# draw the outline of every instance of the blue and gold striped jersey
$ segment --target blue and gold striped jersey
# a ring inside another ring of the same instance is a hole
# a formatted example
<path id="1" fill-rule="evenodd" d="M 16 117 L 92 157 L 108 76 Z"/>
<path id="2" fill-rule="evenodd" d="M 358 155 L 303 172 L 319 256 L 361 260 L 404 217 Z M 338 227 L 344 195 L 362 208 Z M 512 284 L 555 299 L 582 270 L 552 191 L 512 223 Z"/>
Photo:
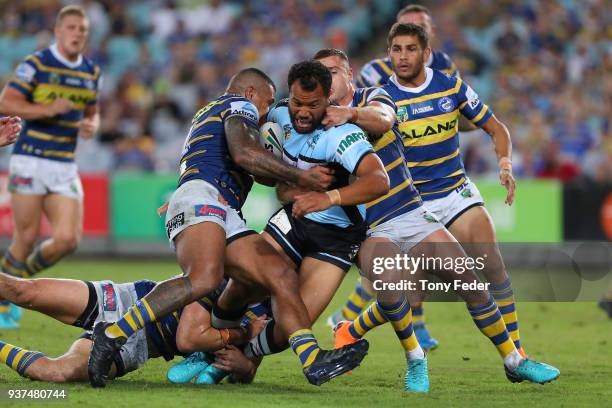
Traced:
<path id="1" fill-rule="evenodd" d="M 388 56 L 384 58 L 374 59 L 362 67 L 360 74 L 356 82 L 357 86 L 361 88 L 368 87 L 385 85 L 393 74 L 391 62 Z M 446 53 L 439 51 L 433 51 L 430 60 L 426 62 L 426 66 L 444 73 L 450 76 L 459 76 L 457 67 Z"/>
<path id="2" fill-rule="evenodd" d="M 487 105 L 483 104 L 471 87 L 458 78 L 451 77 L 430 68 L 426 68 L 426 82 L 417 88 L 402 87 L 393 75 L 383 89 L 391 96 L 397 107 L 397 123 L 402 136 L 405 149 L 405 156 L 415 185 L 423 200 L 427 201 L 443 197 L 464 183 L 466 178 L 459 148 L 458 122 L 461 114 L 478 126 L 482 126 L 493 114 Z"/>
<path id="3" fill-rule="evenodd" d="M 366 220 L 368 227 L 372 228 L 420 206 L 422 202 L 413 184 L 410 173 L 405 160 L 401 134 L 395 124 L 392 129 L 382 135 L 369 135 L 369 139 L 376 153 L 382 161 L 390 180 L 390 190 L 386 195 L 366 204 Z M 351 107 L 363 107 L 372 102 L 378 102 L 391 107 L 396 111 L 396 107 L 387 92 L 380 88 L 357 88 L 354 93 Z"/>
<path id="4" fill-rule="evenodd" d="M 224 129 L 225 121 L 233 117 L 240 117 L 246 125 L 258 129 L 259 114 L 255 106 L 247 99 L 239 95 L 225 94 L 212 101 L 197 112 L 194 117 L 183 147 L 182 157 L 180 161 L 180 174 L 179 185 L 194 179 L 200 179 L 214 185 L 232 208 L 240 210 L 253 183 L 252 177 L 245 171 L 234 163 L 230 155 Z"/>
<path id="5" fill-rule="evenodd" d="M 100 82 L 100 68 L 85 57 L 80 57 L 74 64 L 66 60 L 53 44 L 51 47 L 28 56 L 16 69 L 14 77 L 9 81 L 8 86 L 13 88 L 24 94 L 29 102 L 41 104 L 50 104 L 57 98 L 63 98 L 71 100 L 75 106 L 68 112 L 48 119 L 28 120 L 24 122 L 22 131 L 14 147 L 13 153 L 17 154 L 35 156 L 58 161 L 70 162 L 74 160 L 80 122 L 83 117 L 86 107 L 97 104 L 97 95 Z"/>

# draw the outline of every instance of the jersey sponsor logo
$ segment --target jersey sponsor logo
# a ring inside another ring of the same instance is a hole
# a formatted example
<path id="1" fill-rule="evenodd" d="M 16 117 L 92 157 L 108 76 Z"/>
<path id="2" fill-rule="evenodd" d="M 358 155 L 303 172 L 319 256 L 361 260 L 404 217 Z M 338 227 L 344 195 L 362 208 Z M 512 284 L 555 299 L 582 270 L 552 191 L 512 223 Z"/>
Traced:
<path id="1" fill-rule="evenodd" d="M 166 223 L 166 232 L 169 239 L 170 237 L 172 232 L 176 229 L 184 225 L 185 218 L 184 216 L 184 212 L 182 212 L 175 216 Z"/>
<path id="2" fill-rule="evenodd" d="M 434 110 L 434 106 L 433 108 L 431 101 L 427 101 L 425 102 L 419 103 L 411 105 L 412 114 L 415 115 L 430 112 Z"/>
<path id="3" fill-rule="evenodd" d="M 103 307 L 104 311 L 116 311 L 117 309 L 116 293 L 112 284 L 102 284 L 103 300 Z"/>
<path id="4" fill-rule="evenodd" d="M 65 81 L 66 84 L 69 85 L 80 87 L 82 84 L 80 79 L 79 78 L 71 77 L 67 77 Z"/>
<path id="5" fill-rule="evenodd" d="M 36 72 L 36 69 L 29 64 L 24 62 L 18 65 L 15 72 L 17 79 L 18 79 L 24 82 L 31 83 L 33 79 Z"/>
<path id="6" fill-rule="evenodd" d="M 28 187 L 28 188 L 32 187 L 33 182 L 33 178 L 31 177 L 24 177 L 14 174 L 16 175 L 11 175 L 9 179 L 9 189 L 13 189 L 19 187 Z"/>
<path id="7" fill-rule="evenodd" d="M 211 216 L 220 219 L 225 222 L 227 213 L 223 208 L 217 206 L 209 205 L 195 205 L 195 217 L 205 216 L 209 217 Z"/>
<path id="8" fill-rule="evenodd" d="M 275 226 L 286 236 L 292 229 L 290 221 L 287 214 L 284 209 L 283 209 L 270 218 L 269 223 Z"/>
<path id="9" fill-rule="evenodd" d="M 236 102 L 230 102 L 230 115 L 239 115 L 251 120 L 257 123 L 259 119 L 259 114 L 255 107 L 252 103 L 243 101 Z"/>
<path id="10" fill-rule="evenodd" d="M 362 132 L 356 132 L 348 135 L 343 138 L 338 146 L 337 151 L 338 154 L 341 155 L 351 146 L 355 143 L 361 140 L 367 141 L 367 136 Z"/>
<path id="11" fill-rule="evenodd" d="M 416 129 L 412 128 L 409 129 L 409 133 L 402 129 L 401 132 L 403 137 L 411 139 L 434 135 L 438 134 L 444 131 L 448 131 L 454 128 L 457 123 L 457 119 L 453 119 L 444 123 L 438 123 L 435 127 L 430 125 L 426 126 L 423 133 L 417 133 Z"/>
<path id="12" fill-rule="evenodd" d="M 454 103 L 452 99 L 448 97 L 442 97 L 442 98 L 438 100 L 438 107 L 443 111 L 447 113 L 453 111 L 455 107 Z"/>

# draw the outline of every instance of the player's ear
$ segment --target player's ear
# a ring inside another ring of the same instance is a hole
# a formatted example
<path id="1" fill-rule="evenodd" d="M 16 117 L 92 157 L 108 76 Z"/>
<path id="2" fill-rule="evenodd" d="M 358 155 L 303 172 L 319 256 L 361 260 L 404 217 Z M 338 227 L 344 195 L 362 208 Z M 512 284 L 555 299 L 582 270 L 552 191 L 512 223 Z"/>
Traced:
<path id="1" fill-rule="evenodd" d="M 353 71 L 351 67 L 350 68 L 349 66 L 348 71 L 349 80 L 352 84 L 353 80 Z"/>
<path id="2" fill-rule="evenodd" d="M 244 93 L 245 98 L 249 99 L 252 102 L 256 94 L 256 90 L 255 87 L 251 86 L 249 86 L 245 88 Z"/>
<path id="3" fill-rule="evenodd" d="M 424 60 L 424 61 L 428 61 L 431 55 L 432 50 L 430 46 L 426 47 L 423 54 Z"/>

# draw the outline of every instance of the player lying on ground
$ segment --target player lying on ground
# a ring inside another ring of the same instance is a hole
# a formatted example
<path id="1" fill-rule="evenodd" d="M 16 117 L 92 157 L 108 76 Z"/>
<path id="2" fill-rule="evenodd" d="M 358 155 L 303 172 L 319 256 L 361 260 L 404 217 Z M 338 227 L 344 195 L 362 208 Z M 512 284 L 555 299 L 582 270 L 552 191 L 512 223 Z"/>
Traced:
<path id="1" fill-rule="evenodd" d="M 246 68 L 231 78 L 226 92 L 196 113 L 186 139 L 181 160 L 179 186 L 170 199 L 166 216 L 167 237 L 176 249 L 177 260 L 184 274 L 161 283 L 145 297 L 141 299 L 116 323 L 100 322 L 94 327 L 93 346 L 88 366 L 90 381 L 93 387 L 104 387 L 114 357 L 129 338 L 137 333 L 148 323 L 155 321 L 212 292 L 220 285 L 226 269 L 231 277 L 254 284 L 265 289 L 272 296 L 272 308 L 284 341 L 290 340 L 293 349 L 301 361 L 304 374 L 311 383 L 320 384 L 357 366 L 367 353 L 367 342 L 360 342 L 345 349 L 329 351 L 320 348 L 312 332 L 307 311 L 299 295 L 297 275 L 264 239 L 247 227 L 239 212 L 253 183 L 252 175 L 291 182 L 318 190 L 326 189 L 332 179 L 330 170 L 319 165 L 304 171 L 288 165 L 267 152 L 259 143 L 259 118 L 266 115 L 274 99 L 275 85 L 266 74 L 254 68 Z"/>
<path id="2" fill-rule="evenodd" d="M 11 276 L 0 272 L 0 297 L 25 308 L 43 313 L 63 323 L 85 329 L 84 333 L 69 348 L 66 353 L 57 358 L 50 358 L 39 352 L 26 350 L 0 341 L 0 360 L 23 376 L 34 380 L 54 382 L 79 382 L 88 380 L 87 363 L 92 345 L 91 328 L 99 321 L 116 321 L 139 299 L 148 293 L 156 286 L 156 282 L 144 280 L 130 283 L 116 284 L 110 281 L 85 281 L 65 279 L 36 279 L 28 280 Z M 234 381 L 250 382 L 253 378 L 258 361 L 240 360 L 235 355 L 233 345 L 244 344 L 262 329 L 264 322 L 250 312 L 251 322 L 243 328 L 216 330 L 210 326 L 210 308 L 222 287 L 211 296 L 201 299 L 162 319 L 156 324 L 147 324 L 145 329 L 129 339 L 114 358 L 109 378 L 117 378 L 142 367 L 148 359 L 160 357 L 170 361 L 176 355 L 186 355 L 198 351 L 215 352 L 220 350 L 220 362 L 231 365 Z M 252 311 L 266 313 L 260 307 Z"/>
<path id="3" fill-rule="evenodd" d="M 325 130 L 321 123 L 327 107 L 332 76 L 320 62 L 307 61 L 291 66 L 288 78 L 290 93 L 288 101 L 282 101 L 268 114 L 268 120 L 277 122 L 290 134 L 284 146 L 284 161 L 300 169 L 309 169 L 319 164 L 329 164 L 337 180 L 328 193 L 309 192 L 296 198 L 294 203 L 284 207 L 271 217 L 262 236 L 292 268 L 298 268 L 299 296 L 306 306 L 308 323 L 314 322 L 327 306 L 351 265 L 359 246 L 365 237 L 364 203 L 384 195 L 388 190 L 388 179 L 383 165 L 375 154 L 362 129 L 351 123 Z M 227 327 L 237 324 L 232 318 L 241 316 L 254 288 L 246 282 L 233 280 L 219 299 L 218 307 L 214 309 L 214 325 L 221 324 Z M 290 346 L 281 329 L 273 319 L 261 335 L 245 350 L 247 356 L 261 356 L 279 352 Z M 291 338 L 291 346 L 306 351 L 308 344 Z M 356 180 L 349 184 L 349 175 L 356 175 Z"/>

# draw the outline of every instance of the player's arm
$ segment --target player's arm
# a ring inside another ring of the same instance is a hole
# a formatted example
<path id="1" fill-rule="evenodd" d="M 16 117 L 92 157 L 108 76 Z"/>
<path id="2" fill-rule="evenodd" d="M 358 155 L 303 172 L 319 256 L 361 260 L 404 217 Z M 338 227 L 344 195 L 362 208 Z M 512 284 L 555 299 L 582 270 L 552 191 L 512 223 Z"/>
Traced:
<path id="1" fill-rule="evenodd" d="M 6 86 L 0 96 L 0 114 L 18 116 L 25 120 L 32 120 L 49 118 L 71 111 L 73 104 L 69 99 L 58 98 L 49 104 L 42 104 L 29 102 L 25 94 L 10 86 Z"/>
<path id="2" fill-rule="evenodd" d="M 514 195 L 516 187 L 516 182 L 512 173 L 512 163 L 511 159 L 512 153 L 512 146 L 511 137 L 508 128 L 493 115 L 480 127 L 488 133 L 493 141 L 498 161 L 500 174 L 500 184 L 506 188 L 507 192 L 507 196 L 505 201 L 508 205 L 512 205 L 514 199 Z"/>
<path id="3" fill-rule="evenodd" d="M 248 172 L 254 175 L 289 182 L 315 190 L 325 190 L 331 183 L 333 179 L 331 170 L 322 166 L 317 166 L 305 171 L 300 170 L 287 164 L 265 150 L 258 142 L 259 136 L 258 130 L 248 125 L 239 116 L 229 117 L 225 122 L 225 130 L 228 147 L 234 162 Z"/>
<path id="4" fill-rule="evenodd" d="M 79 136 L 85 139 L 89 139 L 93 137 L 97 132 L 99 128 L 100 124 L 100 118 L 99 109 L 97 103 L 92 105 L 88 105 L 85 110 L 83 119 L 81 120 L 79 128 Z"/>
<path id="5" fill-rule="evenodd" d="M 458 128 L 459 126 L 459 131 L 463 132 L 467 132 L 472 131 L 478 129 L 478 127 L 464 116 L 460 116 L 459 121 Z"/>
<path id="6" fill-rule="evenodd" d="M 279 182 L 276 187 L 276 193 L 278 201 L 284 205 L 295 201 L 295 197 L 299 195 L 312 191 L 307 189 L 303 188 L 291 183 Z"/>
<path id="7" fill-rule="evenodd" d="M 300 217 L 312 212 L 321 211 L 335 205 L 350 206 L 370 202 L 388 193 L 389 189 L 389 178 L 381 161 L 375 153 L 370 152 L 365 154 L 360 160 L 355 172 L 357 180 L 347 186 L 324 193 L 312 192 L 296 196 L 293 208 L 293 216 Z"/>
<path id="8" fill-rule="evenodd" d="M 361 128 L 368 133 L 377 135 L 382 134 L 390 130 L 395 122 L 395 113 L 392 107 L 378 102 L 374 101 L 363 107 L 351 107 L 329 106 L 326 110 L 326 115 L 322 122 L 328 129 L 334 126 L 338 126 L 348 122 L 356 124 Z"/>

